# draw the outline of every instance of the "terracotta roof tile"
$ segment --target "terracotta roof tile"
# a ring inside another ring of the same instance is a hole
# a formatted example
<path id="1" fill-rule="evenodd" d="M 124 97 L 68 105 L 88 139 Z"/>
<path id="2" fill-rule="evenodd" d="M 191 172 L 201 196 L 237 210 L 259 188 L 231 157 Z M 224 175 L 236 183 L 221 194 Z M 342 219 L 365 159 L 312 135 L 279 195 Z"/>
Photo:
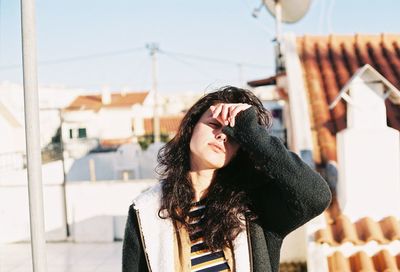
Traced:
<path id="1" fill-rule="evenodd" d="M 360 251 L 350 256 L 349 260 L 352 271 L 375 271 L 373 260 L 363 251 Z"/>
<path id="2" fill-rule="evenodd" d="M 381 228 L 384 236 L 385 237 L 390 240 L 400 240 L 400 225 L 397 219 L 393 216 L 390 216 L 383 219 L 379 222 Z"/>
<path id="3" fill-rule="evenodd" d="M 400 89 L 400 35 L 363 35 L 357 34 L 346 36 L 333 35 L 327 36 L 305 36 L 297 38 L 297 48 L 303 69 L 303 74 L 305 79 L 313 125 L 312 129 L 317 137 L 313 137 L 316 141 L 314 145 L 319 155 L 315 157 L 317 163 L 324 164 L 330 160 L 336 160 L 336 142 L 335 137 L 336 133 L 346 128 L 346 105 L 342 99 L 333 110 L 329 110 L 328 106 L 337 96 L 339 91 L 355 72 L 360 67 L 368 63 L 376 69 L 393 84 Z M 386 102 L 388 125 L 400 131 L 400 99 L 391 97 Z"/>
<path id="4" fill-rule="evenodd" d="M 160 117 L 160 129 L 161 133 L 175 134 L 178 130 L 183 116 L 171 116 L 169 117 Z M 144 124 L 145 134 L 152 134 L 153 132 L 153 119 L 151 118 L 145 118 L 144 120 Z"/>
<path id="5" fill-rule="evenodd" d="M 381 228 L 379 223 L 375 221 L 368 217 L 365 217 L 356 222 L 355 224 L 358 235 L 361 240 L 366 242 L 373 241 L 377 241 L 377 242 L 382 244 L 387 243 L 390 241 L 384 237 L 383 232 Z"/>
<path id="6" fill-rule="evenodd" d="M 375 271 L 384 272 L 398 272 L 400 268 L 399 263 L 399 255 L 395 256 L 391 255 L 389 251 L 384 249 L 378 252 L 374 256 L 369 256 L 363 251 L 359 251 L 348 257 L 345 257 L 342 252 L 336 251 L 327 258 L 328 264 L 328 268 L 330 272 L 371 272 Z"/>
<path id="7" fill-rule="evenodd" d="M 334 220 L 330 220 L 330 216 L 325 212 L 327 223 L 327 228 L 316 231 L 315 236 L 315 241 L 319 243 L 325 243 L 331 246 L 338 246 L 344 243 L 349 242 L 355 245 L 360 245 L 365 244 L 371 241 L 375 241 L 379 244 L 386 244 L 400 239 L 400 222 L 396 218 L 392 216 L 384 218 L 378 222 L 368 217 L 363 218 L 355 222 L 351 222 L 347 216 L 343 214 L 338 215 Z"/>
<path id="8" fill-rule="evenodd" d="M 332 255 L 328 257 L 328 263 L 329 271 L 332 272 L 352 272 L 351 269 L 350 265 L 349 260 L 347 260 L 341 252 L 337 251 L 332 254 Z"/>
<path id="9" fill-rule="evenodd" d="M 391 255 L 388 250 L 382 250 L 375 255 L 373 256 L 373 260 L 376 270 L 381 271 L 386 271 L 390 272 L 399 271 L 400 267 L 397 267 L 395 256 Z"/>
<path id="10" fill-rule="evenodd" d="M 83 110 L 87 109 L 96 111 L 103 107 L 129 107 L 135 104 L 142 104 L 147 96 L 149 92 L 133 92 L 135 93 L 115 94 L 111 94 L 111 104 L 102 104 L 102 95 L 94 95 L 78 96 L 65 110 L 69 111 L 74 110 Z"/>

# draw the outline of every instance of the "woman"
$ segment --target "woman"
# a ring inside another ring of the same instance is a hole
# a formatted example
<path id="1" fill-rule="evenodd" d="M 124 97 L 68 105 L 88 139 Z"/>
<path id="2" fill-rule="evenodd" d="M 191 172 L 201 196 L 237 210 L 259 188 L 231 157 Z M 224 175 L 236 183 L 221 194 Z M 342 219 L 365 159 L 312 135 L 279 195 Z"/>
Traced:
<path id="1" fill-rule="evenodd" d="M 331 194 L 324 179 L 309 167 L 295 154 L 287 150 L 279 139 L 269 134 L 265 128 L 271 125 L 271 115 L 264 109 L 260 100 L 249 91 L 229 86 L 203 97 L 191 107 L 183 119 L 176 136 L 162 148 L 158 157 L 162 181 L 151 189 L 141 194 L 130 207 L 125 233 L 123 249 L 123 272 L 141 271 L 211 271 L 278 271 L 281 244 L 286 235 L 322 212 L 330 204 Z"/>

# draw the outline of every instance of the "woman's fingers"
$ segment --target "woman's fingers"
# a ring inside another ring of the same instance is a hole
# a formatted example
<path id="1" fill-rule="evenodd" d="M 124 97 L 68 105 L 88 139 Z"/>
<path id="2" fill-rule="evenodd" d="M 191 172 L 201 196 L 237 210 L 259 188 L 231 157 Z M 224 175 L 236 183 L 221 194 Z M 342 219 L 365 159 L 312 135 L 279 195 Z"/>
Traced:
<path id="1" fill-rule="evenodd" d="M 247 104 L 239 104 L 238 106 L 234 107 L 230 114 L 231 117 L 235 118 L 238 113 L 247 109 L 251 107 L 251 105 Z"/>
<path id="2" fill-rule="evenodd" d="M 214 110 L 211 109 L 212 113 L 212 117 L 215 118 L 217 118 L 221 112 L 222 108 L 222 103 L 218 104 L 214 107 Z"/>
<path id="3" fill-rule="evenodd" d="M 221 117 L 221 112 L 223 108 L 223 104 L 221 103 L 214 106 L 210 106 L 210 109 L 212 113 L 212 117 L 216 119 L 222 124 L 224 125 L 225 123 L 225 119 L 224 121 Z"/>
<path id="4" fill-rule="evenodd" d="M 247 109 L 251 107 L 251 105 L 247 104 L 240 104 L 235 107 L 234 106 L 230 114 L 230 124 L 232 128 L 235 124 L 235 119 L 238 113 Z"/>
<path id="5" fill-rule="evenodd" d="M 224 125 L 230 125 L 232 128 L 235 124 L 235 118 L 239 112 L 243 111 L 251 107 L 251 105 L 242 103 L 219 103 L 219 104 L 211 106 L 210 107 L 211 113 L 212 111 L 212 116 Z"/>
<path id="6" fill-rule="evenodd" d="M 228 104 L 223 104 L 221 112 L 221 117 L 224 123 L 222 124 L 227 125 L 229 124 L 228 116 L 229 110 L 232 105 Z"/>

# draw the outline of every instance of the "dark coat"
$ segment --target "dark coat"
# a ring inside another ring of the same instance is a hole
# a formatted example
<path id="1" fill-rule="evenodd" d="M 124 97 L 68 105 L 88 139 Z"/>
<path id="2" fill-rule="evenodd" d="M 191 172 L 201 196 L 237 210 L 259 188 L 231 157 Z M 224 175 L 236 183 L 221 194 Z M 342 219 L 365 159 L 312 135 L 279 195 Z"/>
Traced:
<path id="1" fill-rule="evenodd" d="M 223 132 L 237 141 L 243 150 L 248 153 L 259 170 L 249 173 L 243 182 L 248 185 L 246 190 L 252 202 L 252 211 L 257 215 L 258 219 L 248 224 L 250 261 L 253 271 L 270 271 L 275 272 L 279 270 L 280 251 L 283 239 L 291 232 L 324 211 L 328 206 L 331 200 L 331 195 L 328 185 L 322 177 L 305 163 L 294 153 L 288 151 L 279 139 L 269 134 L 266 129 L 258 124 L 256 111 L 252 108 L 240 113 L 236 118 L 236 123 L 234 127 L 224 127 Z M 125 233 L 123 249 L 123 272 L 139 272 L 148 271 L 145 256 L 141 242 L 137 219 L 132 205 L 129 212 Z"/>

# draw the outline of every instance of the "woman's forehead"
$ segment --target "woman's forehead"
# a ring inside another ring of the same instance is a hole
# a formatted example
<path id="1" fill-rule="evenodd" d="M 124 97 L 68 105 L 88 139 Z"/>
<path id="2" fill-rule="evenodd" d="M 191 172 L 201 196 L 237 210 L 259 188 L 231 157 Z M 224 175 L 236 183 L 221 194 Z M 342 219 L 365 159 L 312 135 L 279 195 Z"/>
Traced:
<path id="1" fill-rule="evenodd" d="M 208 118 L 212 116 L 212 113 L 210 108 L 209 108 L 205 111 L 204 111 L 201 117 L 201 119 Z"/>

